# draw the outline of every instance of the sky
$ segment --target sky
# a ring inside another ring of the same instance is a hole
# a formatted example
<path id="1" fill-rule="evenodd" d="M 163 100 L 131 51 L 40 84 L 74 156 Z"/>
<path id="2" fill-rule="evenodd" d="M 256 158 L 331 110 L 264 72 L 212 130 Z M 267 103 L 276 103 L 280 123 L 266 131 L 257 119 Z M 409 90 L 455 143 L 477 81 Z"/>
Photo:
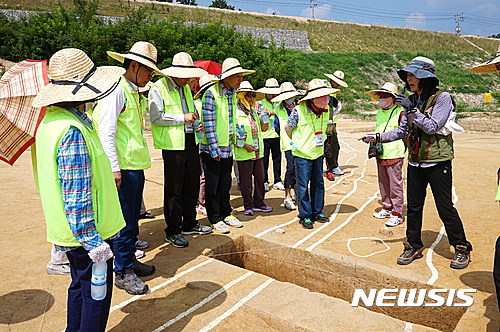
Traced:
<path id="1" fill-rule="evenodd" d="M 416 0 L 410 1 L 400 0 L 382 0 L 378 2 L 371 0 L 343 0 L 339 1 L 323 0 L 314 0 L 314 18 L 343 22 L 417 29 L 455 33 L 458 19 L 461 29 L 461 35 L 473 35 L 485 37 L 493 35 L 500 34 L 500 0 Z M 228 4 L 244 11 L 312 18 L 311 0 L 227 0 Z M 195 0 L 199 6 L 209 6 L 213 0 Z"/>

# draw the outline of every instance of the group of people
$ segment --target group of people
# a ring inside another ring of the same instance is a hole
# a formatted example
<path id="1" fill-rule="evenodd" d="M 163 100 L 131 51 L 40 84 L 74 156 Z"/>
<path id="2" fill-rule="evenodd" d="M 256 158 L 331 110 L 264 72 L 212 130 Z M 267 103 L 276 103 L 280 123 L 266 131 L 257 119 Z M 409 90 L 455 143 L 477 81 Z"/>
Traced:
<path id="1" fill-rule="evenodd" d="M 34 150 L 36 184 L 40 193 L 47 226 L 47 238 L 58 252 L 65 252 L 69 260 L 72 280 L 68 293 L 67 331 L 103 331 L 106 325 L 114 280 L 116 286 L 133 295 L 145 294 L 149 288 L 140 278 L 154 273 L 156 267 L 139 262 L 135 255 L 139 243 L 142 249 L 148 244 L 138 239 L 145 170 L 152 164 L 145 136 L 144 114 L 149 111 L 154 147 L 162 150 L 164 173 L 164 191 L 165 239 L 174 246 L 182 248 L 190 244 L 183 235 L 195 234 L 228 233 L 231 227 L 242 227 L 241 221 L 233 215 L 230 200 L 233 160 L 236 164 L 245 215 L 270 212 L 274 209 L 264 203 L 269 184 L 267 173 L 271 153 L 273 162 L 274 188 L 285 190 L 284 207 L 291 210 L 298 208 L 299 224 L 306 229 L 313 229 L 314 222 L 325 223 L 330 219 L 323 214 L 324 196 L 323 159 L 327 160 L 326 179 L 331 180 L 343 173 L 338 164 L 339 144 L 335 125 L 342 104 L 334 95 L 347 85 L 342 71 L 326 75 L 328 80 L 316 78 L 310 81 L 304 94 L 287 81 L 279 85 L 275 79 L 268 79 L 264 88 L 255 90 L 243 77 L 255 71 L 243 68 L 237 59 L 229 58 L 222 63 L 222 74 L 216 77 L 195 66 L 189 53 L 181 52 L 173 57 L 172 66 L 162 70 L 157 67 L 157 49 L 149 42 L 136 42 L 127 53 L 108 52 L 109 56 L 122 63 L 122 67 L 96 67 L 90 58 L 80 49 L 63 49 L 52 55 L 49 65 L 50 82 L 35 98 L 34 107 L 48 106 L 39 129 Z M 439 91 L 434 63 L 429 58 L 417 57 L 405 68 L 397 72 L 412 95 L 398 94 L 395 84 L 386 83 L 382 88 L 368 92 L 379 104 L 375 133 L 362 137 L 365 142 L 382 143 L 383 153 L 376 157 L 383 208 L 373 216 L 388 219 L 387 226 L 397 226 L 403 222 L 403 194 L 401 172 L 406 147 L 400 139 L 408 137 L 408 186 L 407 241 L 396 263 L 405 265 L 422 256 L 423 244 L 421 240 L 422 214 L 427 184 L 431 186 L 440 216 L 444 223 L 450 243 L 456 250 L 450 267 L 461 269 L 469 264 L 472 245 L 466 240 L 462 222 L 451 200 L 453 145 L 451 134 L 441 133 L 455 105 L 449 93 Z M 104 300 L 94 300 L 91 295 L 92 264 L 107 262 L 107 293 Z M 196 220 L 196 208 L 202 193 L 210 227 Z M 161 77 L 152 84 L 147 99 L 142 92 L 154 75 Z M 282 184 L 280 163 L 283 151 L 287 167 Z M 96 102 L 92 110 L 84 109 L 87 102 Z"/>

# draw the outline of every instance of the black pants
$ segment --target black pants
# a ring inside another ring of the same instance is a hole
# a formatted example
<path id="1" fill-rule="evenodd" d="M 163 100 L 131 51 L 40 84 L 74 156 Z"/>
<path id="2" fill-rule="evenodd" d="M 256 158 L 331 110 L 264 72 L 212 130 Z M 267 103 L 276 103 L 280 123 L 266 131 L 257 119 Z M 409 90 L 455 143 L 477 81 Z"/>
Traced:
<path id="1" fill-rule="evenodd" d="M 292 152 L 293 151 L 289 150 L 284 152 L 287 164 L 286 165 L 285 180 L 284 185 L 286 189 L 293 189 L 295 186 L 296 182 L 295 169 L 293 157 Z"/>
<path id="2" fill-rule="evenodd" d="M 498 304 L 499 310 L 500 308 L 500 237 L 498 237 L 496 243 L 495 248 L 494 267 L 493 274 L 496 290 Z"/>
<path id="3" fill-rule="evenodd" d="M 233 158 L 221 158 L 220 161 L 216 161 L 207 153 L 201 153 L 205 173 L 206 199 L 206 208 L 208 218 L 211 224 L 215 224 L 224 219 L 231 214 L 232 209 L 230 203 L 231 174 L 233 161 Z"/>
<path id="4" fill-rule="evenodd" d="M 164 213 L 166 225 L 165 232 L 167 236 L 179 234 L 184 230 L 189 230 L 197 225 L 196 214 L 196 207 L 199 191 L 200 182 L 199 173 L 199 159 L 198 148 L 195 142 L 194 134 L 185 134 L 185 150 L 162 150 L 162 154 L 164 163 Z"/>
<path id="5" fill-rule="evenodd" d="M 444 225 L 450 245 L 454 247 L 457 245 L 463 245 L 472 250 L 472 245 L 467 241 L 462 222 L 457 211 L 452 202 L 452 168 L 451 161 L 443 161 L 432 167 L 424 168 L 420 167 L 408 166 L 407 179 L 407 198 L 408 202 L 407 221 L 407 229 L 406 233 L 409 244 L 413 247 L 419 249 L 424 246 L 421 239 L 421 234 L 423 210 L 426 194 L 427 185 L 430 184 L 438 214 Z"/>
<path id="6" fill-rule="evenodd" d="M 336 128 L 336 124 L 333 124 L 334 128 L 332 135 L 327 135 L 324 146 L 324 153 L 327 172 L 331 172 L 335 168 L 339 166 L 338 161 L 340 147 L 337 134 Z"/>
<path id="7" fill-rule="evenodd" d="M 272 183 L 277 183 L 282 181 L 281 178 L 281 155 L 280 138 L 279 137 L 275 138 L 267 138 L 263 140 L 264 144 L 264 182 L 269 184 L 268 174 L 269 162 L 270 154 L 272 153 L 273 170 L 274 182 Z"/>

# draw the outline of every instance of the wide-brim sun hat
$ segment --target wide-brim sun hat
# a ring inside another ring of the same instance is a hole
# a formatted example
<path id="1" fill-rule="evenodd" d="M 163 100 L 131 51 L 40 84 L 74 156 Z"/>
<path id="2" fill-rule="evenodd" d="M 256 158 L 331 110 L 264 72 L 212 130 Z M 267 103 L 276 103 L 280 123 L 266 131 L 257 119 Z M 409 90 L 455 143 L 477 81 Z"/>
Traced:
<path id="1" fill-rule="evenodd" d="M 252 92 L 256 93 L 255 101 L 256 100 L 262 100 L 265 96 L 265 94 L 261 92 L 256 91 L 253 87 L 249 81 L 245 81 L 241 82 L 240 86 L 237 90 L 237 92 Z"/>
<path id="2" fill-rule="evenodd" d="M 434 78 L 437 79 L 434 73 L 435 71 L 435 66 L 434 62 L 430 59 L 422 56 L 419 56 L 414 58 L 406 68 L 400 69 L 397 72 L 399 77 L 405 82 L 407 82 L 407 73 L 410 72 L 418 79 Z"/>
<path id="3" fill-rule="evenodd" d="M 174 55 L 171 66 L 160 71 L 165 75 L 176 78 L 187 78 L 200 77 L 208 74 L 208 72 L 201 68 L 194 65 L 192 58 L 188 53 L 184 52 L 180 52 Z"/>
<path id="4" fill-rule="evenodd" d="M 468 70 L 474 73 L 486 74 L 491 73 L 500 73 L 500 45 L 497 53 L 496 56 L 491 58 L 487 61 L 477 66 L 474 66 Z"/>
<path id="5" fill-rule="evenodd" d="M 246 75 L 250 74 L 255 73 L 255 70 L 243 69 L 240 63 L 237 59 L 233 58 L 226 58 L 222 64 L 222 72 L 220 77 L 220 81 L 230 76 L 241 73 L 242 75 Z"/>
<path id="6" fill-rule="evenodd" d="M 323 74 L 326 76 L 331 80 L 335 81 L 335 82 L 341 86 L 346 87 L 348 87 L 348 85 L 344 80 L 344 74 L 342 71 L 338 70 L 339 71 L 336 71 L 332 74 Z"/>
<path id="7" fill-rule="evenodd" d="M 274 102 L 279 102 L 301 95 L 301 93 L 295 89 L 294 85 L 290 82 L 285 82 L 280 85 L 280 90 L 279 95 L 272 99 L 271 98 L 271 102 L 276 103 Z"/>
<path id="8" fill-rule="evenodd" d="M 216 76 L 210 75 L 205 75 L 201 77 L 200 77 L 199 81 L 200 89 L 193 97 L 193 99 L 197 99 L 203 95 L 206 91 L 208 89 L 212 86 L 216 84 L 218 82 L 218 78 Z"/>
<path id="9" fill-rule="evenodd" d="M 164 75 L 157 66 L 157 50 L 155 46 L 148 42 L 139 41 L 134 44 L 131 48 L 128 53 L 124 54 L 119 53 L 110 51 L 106 51 L 108 55 L 122 63 L 124 62 L 125 58 L 135 61 L 139 63 L 152 69 L 156 74 L 160 75 Z"/>
<path id="10" fill-rule="evenodd" d="M 104 96 L 111 88 L 115 86 L 119 78 L 125 71 L 125 69 L 117 66 L 107 66 L 97 67 L 84 51 L 74 48 L 68 48 L 57 51 L 50 59 L 49 64 L 48 74 L 50 81 L 37 95 L 32 103 L 33 107 L 41 107 L 64 102 L 90 101 Z"/>
<path id="11" fill-rule="evenodd" d="M 264 87 L 257 90 L 257 92 L 260 92 L 265 94 L 276 95 L 280 93 L 280 87 L 278 81 L 274 78 L 271 78 L 267 79 Z"/>
<path id="12" fill-rule="evenodd" d="M 317 78 L 312 80 L 308 83 L 308 87 L 306 91 L 306 96 L 299 101 L 301 102 L 313 99 L 320 97 L 337 93 L 340 91 L 339 89 L 331 88 L 326 80 Z"/>
<path id="13" fill-rule="evenodd" d="M 397 97 L 398 93 L 398 89 L 396 85 L 392 83 L 388 82 L 386 82 L 380 89 L 372 90 L 368 91 L 367 94 L 373 99 L 377 101 L 380 99 L 380 94 L 388 94 L 395 98 Z"/>

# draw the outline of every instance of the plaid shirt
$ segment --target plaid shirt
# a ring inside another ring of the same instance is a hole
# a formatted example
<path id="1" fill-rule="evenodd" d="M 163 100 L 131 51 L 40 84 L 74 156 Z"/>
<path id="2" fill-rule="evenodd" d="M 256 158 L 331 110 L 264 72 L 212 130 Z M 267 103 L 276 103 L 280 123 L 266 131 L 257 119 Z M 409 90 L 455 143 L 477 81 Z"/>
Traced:
<path id="1" fill-rule="evenodd" d="M 62 196 L 64 203 L 64 210 L 72 233 L 74 237 L 85 249 L 89 251 L 102 244 L 103 240 L 99 233 L 97 232 L 94 221 L 94 214 L 92 202 L 92 176 L 91 171 L 90 158 L 87 145 L 81 132 L 75 127 L 71 127 L 61 140 L 57 153 L 58 174 L 62 190 Z M 84 112 L 76 109 L 68 110 L 75 115 L 82 123 L 91 128 L 92 124 Z M 56 250 L 66 252 L 79 247 L 74 247 L 56 246 Z"/>
<path id="2" fill-rule="evenodd" d="M 231 136 L 229 140 L 229 146 L 219 146 L 216 131 L 216 105 L 215 98 L 212 92 L 209 89 L 205 94 L 203 98 L 202 108 L 204 129 L 207 136 L 208 145 L 200 143 L 200 152 L 204 152 L 209 153 L 212 158 L 216 157 L 219 155 L 223 158 L 229 158 L 233 156 L 231 140 Z M 221 85 L 223 94 L 228 99 L 229 125 L 233 123 L 232 115 L 233 101 L 233 96 L 236 90 L 228 90 L 222 83 Z"/>

